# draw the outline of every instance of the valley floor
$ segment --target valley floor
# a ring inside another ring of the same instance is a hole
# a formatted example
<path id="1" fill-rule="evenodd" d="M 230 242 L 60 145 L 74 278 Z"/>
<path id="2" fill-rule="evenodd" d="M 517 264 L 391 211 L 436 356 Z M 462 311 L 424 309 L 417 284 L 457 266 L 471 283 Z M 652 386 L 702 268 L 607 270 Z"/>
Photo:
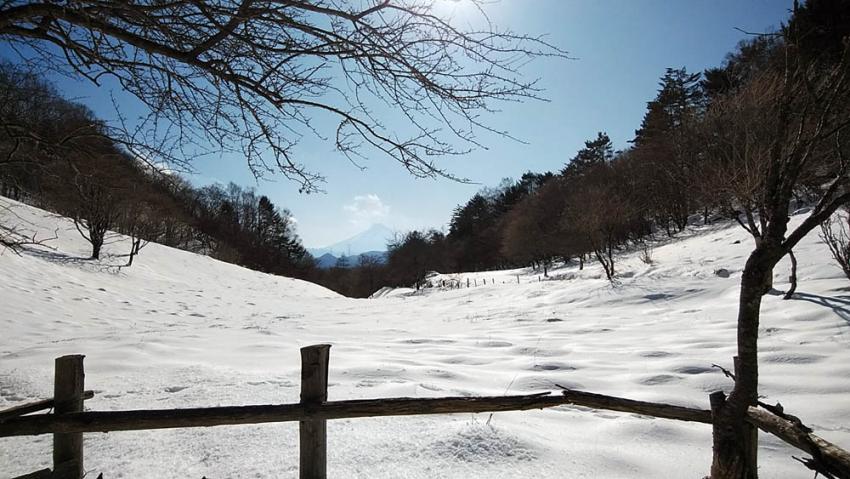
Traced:
<path id="1" fill-rule="evenodd" d="M 300 346 L 331 342 L 330 399 L 516 394 L 556 390 L 555 383 L 593 392 L 707 408 L 709 393 L 732 385 L 712 364 L 730 366 L 735 350 L 735 319 L 740 271 L 753 242 L 741 228 L 728 224 L 700 227 L 655 248 L 653 265 L 646 265 L 634 254 L 619 258 L 617 285 L 608 284 L 597 265 L 563 267 L 552 272 L 553 280 L 539 281 L 537 271 L 521 270 L 456 275 L 464 284 L 467 277 L 479 286 L 454 290 L 399 291 L 374 299 L 351 300 L 309 283 L 259 273 L 151 243 L 131 268 L 122 268 L 125 239 L 114 236 L 103 261 L 88 261 L 86 244 L 67 220 L 0 198 L 12 207 L 21 225 L 59 235 L 48 247 L 0 254 L 0 409 L 52 395 L 53 358 L 66 354 L 86 354 L 86 386 L 98 393 L 85 405 L 92 410 L 107 410 L 298 402 Z M 710 426 L 562 406 L 551 410 L 493 414 L 342 420 L 329 422 L 329 477 L 410 478 L 455 477 L 617 478 L 704 477 L 711 457 Z M 790 301 L 773 294 L 765 297 L 761 330 L 761 390 L 769 402 L 779 401 L 827 439 L 850 448 L 850 285 L 814 233 L 795 250 L 800 263 L 798 294 Z M 85 435 L 86 465 L 90 476 L 119 477 L 297 477 L 297 424 L 282 424 Z M 0 478 L 50 466 L 50 435 L 33 438 L 0 438 Z M 762 477 L 809 478 L 813 475 L 790 457 L 801 453 L 762 433 L 760 454 Z M 776 288 L 785 289 L 788 266 L 784 261 L 776 270 Z M 729 278 L 714 274 L 720 268 L 730 271 Z"/>

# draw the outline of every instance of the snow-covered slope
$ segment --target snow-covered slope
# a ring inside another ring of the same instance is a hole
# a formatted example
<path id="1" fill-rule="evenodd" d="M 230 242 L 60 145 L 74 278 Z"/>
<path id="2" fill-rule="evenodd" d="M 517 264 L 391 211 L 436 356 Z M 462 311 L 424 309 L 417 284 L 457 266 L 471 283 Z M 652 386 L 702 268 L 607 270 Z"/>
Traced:
<path id="1" fill-rule="evenodd" d="M 296 402 L 299 394 L 299 346 L 332 342 L 329 398 L 336 400 L 371 397 L 506 394 L 553 390 L 555 383 L 595 392 L 706 407 L 709 392 L 732 385 L 711 363 L 729 366 L 734 349 L 738 279 L 752 242 L 741 229 L 730 225 L 710 226 L 655 249 L 653 266 L 627 254 L 617 265 L 622 280 L 612 287 L 596 265 L 562 268 L 553 272 L 560 280 L 539 281 L 537 272 L 521 270 L 444 277 L 479 286 L 453 290 L 432 289 L 416 294 L 395 291 L 376 299 L 349 300 L 310 283 L 266 275 L 153 244 L 144 249 L 133 268 L 115 269 L 124 259 L 110 256 L 97 263 L 85 260 L 86 246 L 68 221 L 16 204 L 17 214 L 47 233 L 59 228 L 53 248 L 0 255 L 0 408 L 51 395 L 53 357 L 73 353 L 86 354 L 87 387 L 98 391 L 86 407 L 105 410 Z M 329 422 L 329 477 L 410 478 L 453 477 L 624 477 L 703 477 L 709 469 L 711 440 L 709 426 L 569 407 L 541 411 L 472 415 L 341 420 Z M 796 249 L 801 268 L 798 298 L 786 302 L 774 294 L 765 299 L 761 333 L 761 388 L 768 401 L 779 401 L 826 438 L 848 448 L 850 438 L 850 284 L 828 257 L 827 248 L 813 234 Z M 86 466 L 92 477 L 103 471 L 105 477 L 297 477 L 297 424 L 86 434 Z M 0 438 L 0 478 L 49 467 L 51 438 Z M 762 434 L 761 465 L 763 477 L 810 478 L 811 474 L 789 456 L 801 454 Z M 785 288 L 786 263 L 776 269 L 776 288 Z M 122 254 L 126 246 L 116 236 L 106 252 Z M 714 274 L 721 267 L 732 272 L 729 278 Z"/>

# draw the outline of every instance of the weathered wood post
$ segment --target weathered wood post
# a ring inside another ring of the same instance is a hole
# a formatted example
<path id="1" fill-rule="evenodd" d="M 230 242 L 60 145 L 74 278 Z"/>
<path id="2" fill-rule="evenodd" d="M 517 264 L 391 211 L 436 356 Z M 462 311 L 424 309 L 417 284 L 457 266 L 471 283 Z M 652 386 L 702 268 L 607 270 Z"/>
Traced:
<path id="1" fill-rule="evenodd" d="M 328 369 L 330 345 L 326 344 L 308 346 L 301 349 L 302 366 L 301 373 L 301 403 L 307 405 L 316 405 L 327 401 Z M 300 479 L 325 479 L 327 461 L 326 420 L 299 421 L 300 441 Z"/>
<path id="2" fill-rule="evenodd" d="M 68 355 L 55 359 L 54 399 L 55 403 L 54 409 L 55 415 L 83 411 L 84 389 L 84 376 L 83 355 Z M 53 470 L 55 478 L 68 479 L 79 479 L 83 477 L 83 434 L 79 433 L 53 434 Z"/>

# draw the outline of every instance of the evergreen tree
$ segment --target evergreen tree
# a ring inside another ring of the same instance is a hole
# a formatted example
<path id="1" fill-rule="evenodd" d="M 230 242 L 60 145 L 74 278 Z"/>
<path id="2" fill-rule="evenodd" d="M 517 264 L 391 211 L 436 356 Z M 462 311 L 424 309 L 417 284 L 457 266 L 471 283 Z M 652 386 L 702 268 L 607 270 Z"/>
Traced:
<path id="1" fill-rule="evenodd" d="M 577 154 L 561 171 L 562 176 L 569 177 L 580 177 L 594 167 L 608 163 L 614 158 L 613 144 L 607 133 L 599 132 L 596 139 L 585 141 L 585 147 L 580 150 Z"/>
<path id="2" fill-rule="evenodd" d="M 655 99 L 647 103 L 647 111 L 639 129 L 635 131 L 634 144 L 639 146 L 648 142 L 655 138 L 663 138 L 675 129 L 684 125 L 687 120 L 703 102 L 703 92 L 700 82 L 701 75 L 697 73 L 689 74 L 685 68 L 677 69 L 667 68 L 665 73 L 660 82 L 660 88 Z"/>
<path id="3" fill-rule="evenodd" d="M 648 103 L 647 111 L 633 141 L 635 145 L 633 156 L 641 159 L 647 173 L 647 186 L 650 190 L 651 203 L 644 206 L 651 217 L 672 236 L 674 229 L 680 231 L 685 228 L 689 214 L 697 208 L 697 198 L 694 192 L 694 161 L 700 156 L 694 150 L 690 130 L 699 118 L 704 108 L 704 96 L 699 73 L 689 74 L 685 68 L 677 69 L 668 68 L 660 80 L 660 88 L 655 98 Z"/>

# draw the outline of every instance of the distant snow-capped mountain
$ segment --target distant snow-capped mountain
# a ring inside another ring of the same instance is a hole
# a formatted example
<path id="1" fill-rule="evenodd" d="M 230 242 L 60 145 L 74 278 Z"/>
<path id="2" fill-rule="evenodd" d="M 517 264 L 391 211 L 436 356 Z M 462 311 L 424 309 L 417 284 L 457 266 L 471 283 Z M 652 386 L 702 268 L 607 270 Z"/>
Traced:
<path id="1" fill-rule="evenodd" d="M 348 256 L 357 256 L 363 253 L 372 252 L 383 252 L 387 250 L 387 244 L 394 236 L 393 230 L 381 224 L 374 224 L 364 231 L 349 238 L 328 246 L 319 248 L 308 248 L 308 252 L 316 258 L 329 254 L 335 257 Z"/>

